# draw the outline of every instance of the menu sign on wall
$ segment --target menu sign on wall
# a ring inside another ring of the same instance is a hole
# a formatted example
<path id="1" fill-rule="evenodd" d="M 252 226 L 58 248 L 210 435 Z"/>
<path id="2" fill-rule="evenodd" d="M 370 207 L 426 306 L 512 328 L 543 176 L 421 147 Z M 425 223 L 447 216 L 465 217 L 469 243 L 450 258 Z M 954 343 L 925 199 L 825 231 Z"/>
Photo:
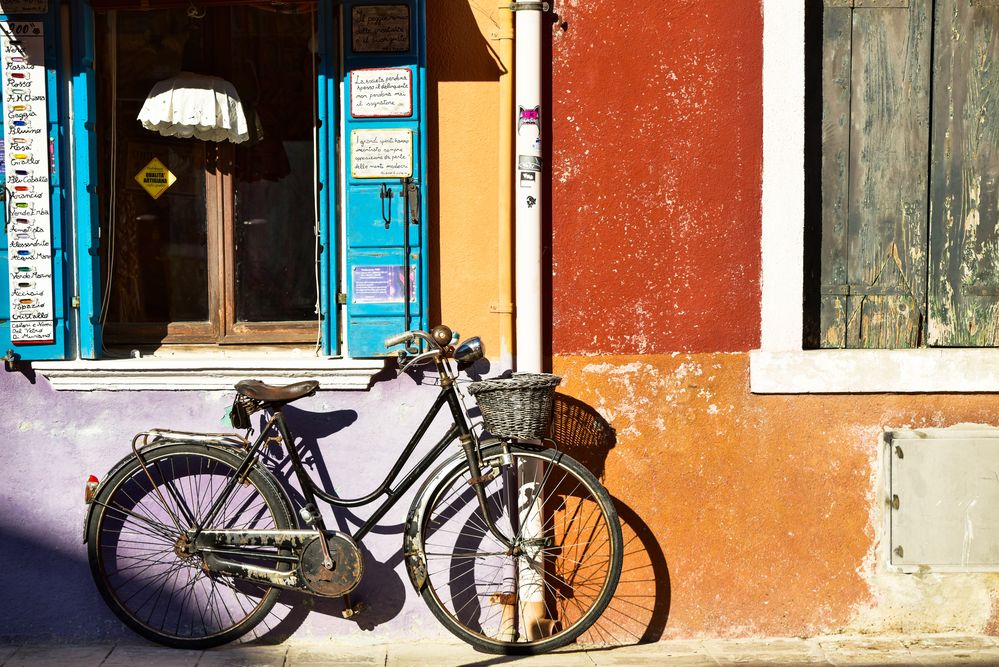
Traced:
<path id="1" fill-rule="evenodd" d="M 385 129 L 353 130 L 351 134 L 351 173 L 354 178 L 410 178 L 413 174 L 413 131 L 403 128 L 387 128 Z"/>
<path id="2" fill-rule="evenodd" d="M 0 71 L 2 75 L 2 100 L 5 140 L 4 166 L 6 171 L 8 260 L 11 340 L 16 343 L 41 343 L 54 341 L 54 301 L 46 90 L 46 75 L 43 31 L 41 22 L 0 22 Z"/>
<path id="3" fill-rule="evenodd" d="M 351 16 L 352 50 L 356 53 L 397 53 L 410 51 L 410 14 L 408 5 L 358 5 L 353 8 Z"/>
<path id="4" fill-rule="evenodd" d="M 412 70 L 405 68 L 379 68 L 375 69 L 358 69 L 350 72 L 350 82 L 351 115 L 355 118 L 397 117 L 407 117 L 412 115 L 413 103 Z"/>

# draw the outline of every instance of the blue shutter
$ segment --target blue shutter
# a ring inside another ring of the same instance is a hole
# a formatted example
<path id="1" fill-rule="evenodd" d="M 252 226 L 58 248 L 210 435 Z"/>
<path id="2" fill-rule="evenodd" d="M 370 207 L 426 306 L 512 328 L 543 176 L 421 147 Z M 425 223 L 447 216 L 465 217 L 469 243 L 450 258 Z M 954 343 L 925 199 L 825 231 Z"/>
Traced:
<path id="1" fill-rule="evenodd" d="M 74 0 L 72 8 L 72 37 L 73 128 L 74 197 L 76 226 L 76 265 L 80 297 L 79 318 L 79 345 L 81 358 L 95 359 L 99 357 L 102 347 L 100 321 L 100 313 L 99 222 L 97 189 L 99 180 L 97 165 L 96 112 L 96 90 L 94 66 L 95 35 L 93 13 L 89 3 L 84 0 Z"/>
<path id="2" fill-rule="evenodd" d="M 0 258 L 3 269 L 0 273 L 0 353 L 13 352 L 17 360 L 40 360 L 63 359 L 67 357 L 69 334 L 67 320 L 67 262 L 65 225 L 66 193 L 61 173 L 63 143 L 68 129 L 60 124 L 60 87 L 58 47 L 60 43 L 59 3 L 49 2 L 47 15 L 0 15 L 0 20 L 44 23 L 47 111 L 46 125 L 48 129 L 50 169 L 50 195 L 54 331 L 53 342 L 34 344 L 13 343 L 11 339 L 9 291 L 9 264 L 10 256 L 8 244 L 9 222 L 7 218 L 9 203 L 1 208 L 4 233 L 0 238 Z M 12 150 L 4 136 L 4 150 Z M 0 81 L 0 94 L 5 94 L 3 90 L 4 83 Z M 3 124 L 0 122 L 0 137 L 3 137 Z M 6 191 L 6 174 L 3 178 Z"/>
<path id="3" fill-rule="evenodd" d="M 426 187 L 427 150 L 425 64 L 425 0 L 349 0 L 343 3 L 345 64 L 343 106 L 345 133 L 342 142 L 345 159 L 345 272 L 347 352 L 354 358 L 386 355 L 383 340 L 389 336 L 411 328 L 427 328 L 428 294 L 428 225 Z M 410 153 L 405 160 L 398 157 L 403 150 Z M 404 293 L 408 282 L 410 289 L 408 303 Z M 378 160 L 383 151 L 386 161 Z"/>
<path id="4" fill-rule="evenodd" d="M 333 295 L 337 294 L 339 284 L 337 243 L 334 238 L 335 225 L 331 224 L 332 211 L 336 211 L 337 192 L 335 185 L 336 163 L 336 135 L 338 131 L 337 95 L 338 77 L 336 69 L 339 44 L 336 39 L 334 29 L 338 8 L 335 3 L 320 1 L 318 9 L 318 22 L 319 62 L 317 86 L 317 112 L 319 120 L 318 139 L 318 178 L 320 186 L 318 206 L 320 249 L 319 267 L 320 275 L 320 309 L 323 318 L 322 337 L 322 352 L 327 355 L 339 353 L 339 314 Z"/>

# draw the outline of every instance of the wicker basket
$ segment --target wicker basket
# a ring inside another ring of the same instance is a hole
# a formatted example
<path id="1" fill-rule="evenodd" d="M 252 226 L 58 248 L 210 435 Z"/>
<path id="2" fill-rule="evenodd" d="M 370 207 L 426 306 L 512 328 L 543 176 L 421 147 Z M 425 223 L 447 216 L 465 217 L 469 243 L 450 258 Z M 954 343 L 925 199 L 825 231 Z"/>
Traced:
<path id="1" fill-rule="evenodd" d="M 485 428 L 494 435 L 501 438 L 540 439 L 547 436 L 552 413 L 554 391 L 562 379 L 552 374 L 514 373 L 512 377 L 489 379 L 471 383 L 468 390 L 476 399 L 482 415 Z"/>

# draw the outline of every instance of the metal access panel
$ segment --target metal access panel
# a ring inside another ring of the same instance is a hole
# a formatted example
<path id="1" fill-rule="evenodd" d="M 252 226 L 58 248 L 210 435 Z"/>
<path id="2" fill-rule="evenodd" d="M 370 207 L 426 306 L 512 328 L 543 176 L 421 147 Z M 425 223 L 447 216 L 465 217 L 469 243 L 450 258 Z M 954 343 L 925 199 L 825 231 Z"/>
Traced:
<path id="1" fill-rule="evenodd" d="M 890 487 L 889 497 L 891 562 L 893 566 L 920 567 L 954 571 L 999 571 L 999 429 L 954 427 L 950 428 L 892 432 L 887 435 Z"/>

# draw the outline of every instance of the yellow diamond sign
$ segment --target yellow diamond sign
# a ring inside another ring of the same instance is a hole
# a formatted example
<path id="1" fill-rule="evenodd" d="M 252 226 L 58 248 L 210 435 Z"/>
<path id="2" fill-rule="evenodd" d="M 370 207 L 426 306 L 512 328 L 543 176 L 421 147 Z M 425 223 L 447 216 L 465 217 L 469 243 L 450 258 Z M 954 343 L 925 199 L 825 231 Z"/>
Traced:
<path id="1" fill-rule="evenodd" d="M 154 199 L 158 199 L 168 188 L 176 182 L 176 177 L 158 158 L 154 158 L 144 167 L 143 167 L 135 177 L 136 182 Z"/>

